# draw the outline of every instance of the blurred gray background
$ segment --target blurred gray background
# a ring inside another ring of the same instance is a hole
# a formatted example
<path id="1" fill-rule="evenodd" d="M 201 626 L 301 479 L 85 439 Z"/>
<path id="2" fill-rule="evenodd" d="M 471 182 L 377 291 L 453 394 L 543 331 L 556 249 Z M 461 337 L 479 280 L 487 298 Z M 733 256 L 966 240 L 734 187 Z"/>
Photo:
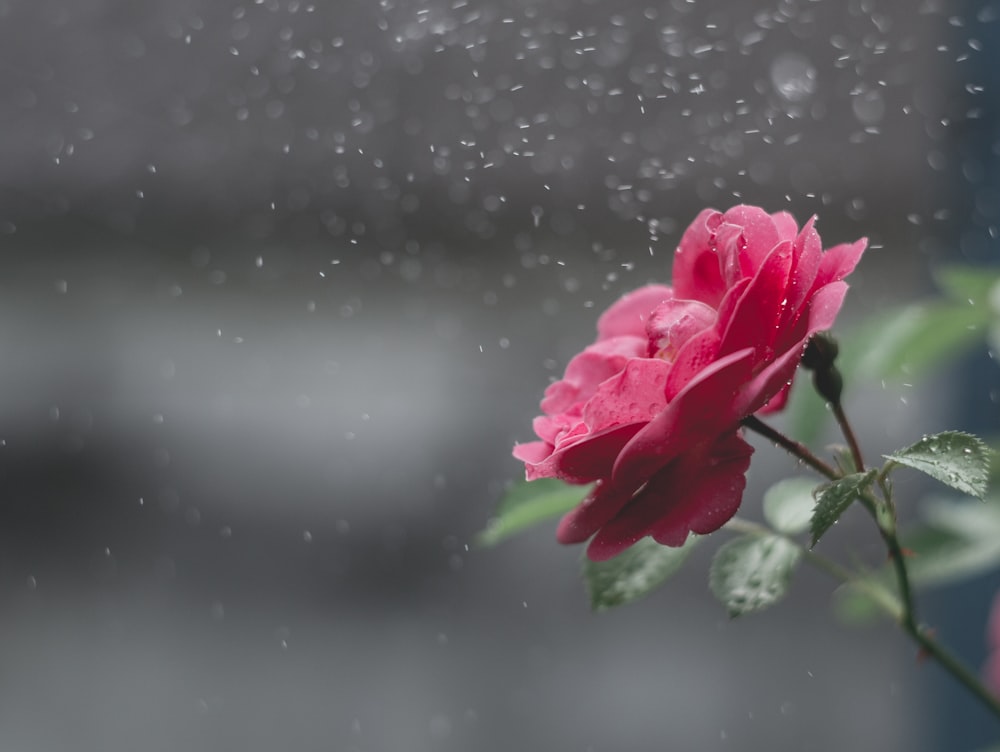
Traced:
<path id="1" fill-rule="evenodd" d="M 556 545 L 551 525 L 488 552 L 469 549 L 507 484 L 522 472 L 509 453 L 514 440 L 527 440 L 542 389 L 592 336 L 597 314 L 626 289 L 667 277 L 678 236 L 701 208 L 746 202 L 818 217 L 826 245 L 868 236 L 873 244 L 853 282 L 845 322 L 927 291 L 934 263 L 995 258 L 998 214 L 996 52 L 997 3 L 881 1 L 383 0 L 0 0 L 0 750 L 341 750 L 348 751 L 952 749 L 948 718 L 928 690 L 937 677 L 889 625 L 859 631 L 835 622 L 828 606 L 833 583 L 804 570 L 781 608 L 731 623 L 706 591 L 707 546 L 670 585 L 644 602 L 608 615 L 591 616 L 577 575 L 579 551 Z M 858 385 L 850 395 L 871 455 L 956 423 L 948 374 L 896 391 Z M 744 510 L 756 518 L 762 489 L 795 467 L 759 443 Z M 874 563 L 882 556 L 864 521 L 849 514 L 836 533 Z M 976 656 L 987 602 L 963 617 Z M 988 725 L 968 738 L 974 746 L 998 731 Z"/>

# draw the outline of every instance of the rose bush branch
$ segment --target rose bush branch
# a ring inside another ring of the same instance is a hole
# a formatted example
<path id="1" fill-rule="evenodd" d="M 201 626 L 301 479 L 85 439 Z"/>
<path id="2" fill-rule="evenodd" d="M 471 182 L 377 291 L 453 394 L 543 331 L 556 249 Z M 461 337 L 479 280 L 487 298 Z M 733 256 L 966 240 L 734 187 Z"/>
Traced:
<path id="1" fill-rule="evenodd" d="M 880 500 L 873 495 L 869 490 L 865 490 L 859 497 L 864 507 L 873 518 L 881 536 L 888 549 L 888 557 L 894 569 L 903 607 L 901 624 L 905 630 L 915 637 L 919 627 L 917 621 L 915 604 L 904 552 L 898 538 L 895 510 L 891 494 Z"/>
<path id="2" fill-rule="evenodd" d="M 879 499 L 871 491 L 871 482 L 857 494 L 857 498 L 873 518 L 888 551 L 888 557 L 894 569 L 899 595 L 897 600 L 873 583 L 860 578 L 838 564 L 817 554 L 811 549 L 802 549 L 810 563 L 836 578 L 843 584 L 856 584 L 863 588 L 873 601 L 898 623 L 905 633 L 917 643 L 923 653 L 937 662 L 995 714 L 1000 718 L 1000 702 L 967 667 L 933 637 L 933 630 L 919 623 L 904 552 L 898 538 L 895 509 L 887 476 L 896 463 L 890 460 L 882 470 L 873 476 L 868 474 L 879 486 L 885 498 Z M 744 425 L 772 441 L 831 481 L 842 479 L 845 473 L 838 472 L 811 453 L 806 447 L 752 416 L 744 421 Z M 773 533 L 766 528 L 741 520 L 731 520 L 727 528 L 758 536 Z M 842 409 L 838 421 L 844 429 L 845 437 L 854 435 Z M 860 469 L 864 467 L 859 452 L 855 457 L 855 466 Z M 855 441 L 852 456 L 859 450 Z M 840 404 L 838 389 L 836 404 Z"/>
<path id="3" fill-rule="evenodd" d="M 911 618 L 907 618 L 907 608 L 900 599 L 864 575 L 853 572 L 842 565 L 800 544 L 795 537 L 778 533 L 761 524 L 742 519 L 737 516 L 729 520 L 724 527 L 728 531 L 760 538 L 779 535 L 800 550 L 801 554 L 809 563 L 832 577 L 842 585 L 854 586 L 863 591 L 870 601 L 891 618 L 899 623 L 904 630 L 918 645 L 923 653 L 937 662 L 990 710 L 1000 718 L 1000 700 L 988 690 L 975 674 L 968 669 L 961 661 L 934 638 L 932 629 L 920 626 Z"/>
<path id="4" fill-rule="evenodd" d="M 849 448 L 855 469 L 859 474 L 864 472 L 865 464 L 858 440 L 842 404 L 843 378 L 836 364 L 839 348 L 837 342 L 825 332 L 811 338 L 803 354 L 802 366 L 813 373 L 813 385 L 817 392 L 830 406 Z M 857 497 L 872 517 L 887 548 L 889 558 L 894 568 L 903 608 L 900 616 L 901 626 L 914 637 L 919 630 L 906 562 L 897 534 L 895 508 L 888 479 L 891 464 L 876 476 L 884 498 L 877 499 L 866 486 Z M 808 464 L 831 481 L 843 476 L 817 458 L 803 445 L 788 438 L 752 416 L 744 421 L 744 425 L 772 439 L 792 454 Z"/>
<path id="5" fill-rule="evenodd" d="M 843 435 L 848 444 L 855 470 L 859 473 L 865 472 L 865 462 L 855 433 L 842 405 L 843 378 L 836 363 L 839 352 L 839 344 L 826 333 L 822 333 L 810 340 L 803 355 L 802 366 L 813 373 L 813 385 L 817 392 L 830 406 Z M 895 508 L 887 473 L 892 468 L 888 467 L 876 476 L 884 498 L 879 499 L 872 494 L 869 486 L 864 487 L 858 497 L 862 504 L 872 517 L 888 550 L 888 555 L 895 572 L 903 608 L 901 616 L 901 623 L 905 630 L 915 636 L 918 628 L 912 592 L 903 552 L 898 539 Z"/>
<path id="6" fill-rule="evenodd" d="M 903 552 L 896 533 L 895 516 L 891 495 L 880 501 L 869 490 L 864 490 L 857 497 L 875 521 L 880 534 L 888 549 L 888 555 L 894 566 L 903 607 L 898 615 L 902 625 L 909 631 L 917 630 L 914 604 Z M 845 476 L 819 458 L 802 444 L 791 439 L 753 415 L 743 420 L 743 425 L 770 440 L 804 463 L 811 467 L 829 480 L 835 481 Z M 855 460 L 855 467 L 863 468 L 862 459 L 858 455 Z M 849 430 L 849 425 L 844 417 L 843 425 L 847 425 L 851 436 L 853 432 Z"/>
<path id="7" fill-rule="evenodd" d="M 955 656 L 934 639 L 932 630 L 915 626 L 914 631 L 906 630 L 920 646 L 923 652 L 934 659 L 995 715 L 1000 719 L 1000 701 L 997 696 L 989 691 L 976 674 L 971 671 Z"/>
<path id="8" fill-rule="evenodd" d="M 752 414 L 742 420 L 742 425 L 772 441 L 805 464 L 811 467 L 829 480 L 835 480 L 842 476 L 834 468 L 812 453 L 805 445 L 791 439 L 767 424 Z"/>
<path id="9" fill-rule="evenodd" d="M 937 662 L 995 715 L 1000 719 L 1000 699 L 986 688 L 982 681 L 955 656 L 933 637 L 933 630 L 919 623 L 904 551 L 899 541 L 894 500 L 888 476 L 895 463 L 890 459 L 875 478 L 884 498 L 878 499 L 868 488 L 860 494 L 859 499 L 875 521 L 881 536 L 887 547 L 889 559 L 895 572 L 901 609 L 896 618 L 901 627 L 920 647 L 923 652 Z M 832 405 L 839 425 L 845 438 L 849 443 L 856 468 L 861 471 L 864 465 L 855 435 L 847 418 L 838 395 Z"/>

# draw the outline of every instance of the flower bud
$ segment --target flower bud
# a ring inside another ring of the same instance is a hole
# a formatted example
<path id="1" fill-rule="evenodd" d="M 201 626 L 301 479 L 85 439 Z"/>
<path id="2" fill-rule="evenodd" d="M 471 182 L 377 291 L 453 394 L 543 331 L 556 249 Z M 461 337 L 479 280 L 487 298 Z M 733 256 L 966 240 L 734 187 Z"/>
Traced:
<path id="1" fill-rule="evenodd" d="M 828 402 L 835 404 L 839 404 L 843 388 L 843 379 L 838 369 L 831 364 L 826 370 L 818 370 L 814 372 L 813 377 L 814 387 L 821 397 Z"/>
<path id="2" fill-rule="evenodd" d="M 833 368 L 836 359 L 839 353 L 839 346 L 836 340 L 826 331 L 813 336 L 809 341 L 802 357 L 802 365 L 806 368 L 817 372 Z"/>

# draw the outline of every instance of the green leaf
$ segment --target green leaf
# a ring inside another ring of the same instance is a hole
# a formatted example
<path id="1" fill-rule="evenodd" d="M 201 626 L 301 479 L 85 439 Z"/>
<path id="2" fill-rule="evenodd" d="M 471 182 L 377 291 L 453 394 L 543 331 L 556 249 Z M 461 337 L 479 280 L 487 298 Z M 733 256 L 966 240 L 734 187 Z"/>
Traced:
<path id="1" fill-rule="evenodd" d="M 987 492 L 989 479 L 990 453 L 985 444 L 977 437 L 959 432 L 949 431 L 925 437 L 911 446 L 885 457 L 891 461 L 918 470 L 963 493 L 982 499 Z"/>
<path id="2" fill-rule="evenodd" d="M 910 378 L 956 355 L 973 344 L 984 339 L 991 314 L 986 306 L 971 306 L 967 302 L 935 301 L 909 305 L 870 322 L 865 333 L 857 344 L 863 349 L 859 356 L 852 375 L 874 378 L 897 378 L 903 376 Z"/>
<path id="3" fill-rule="evenodd" d="M 792 575 L 801 558 L 802 550 L 790 541 L 776 535 L 754 536 L 747 535 L 730 541 L 717 551 L 711 567 L 709 581 L 710 589 L 725 606 L 732 617 L 739 616 L 766 608 L 779 600 L 786 592 Z"/>
<path id="4" fill-rule="evenodd" d="M 921 507 L 922 517 L 928 525 L 967 539 L 987 538 L 1000 540 L 1000 496 L 992 495 L 982 503 L 938 498 L 925 503 Z"/>
<path id="5" fill-rule="evenodd" d="M 943 361 L 984 339 L 987 329 L 996 316 L 989 303 L 992 289 L 1000 280 L 1000 276 L 995 269 L 957 265 L 939 269 L 935 276 L 946 297 L 934 298 L 879 313 L 867 321 L 849 340 L 841 361 L 841 370 L 845 374 L 883 378 L 905 376 L 911 377 L 930 366 Z"/>
<path id="6" fill-rule="evenodd" d="M 815 546 L 820 539 L 839 518 L 864 489 L 872 483 L 877 473 L 876 469 L 862 473 L 851 474 L 825 486 L 819 492 L 810 527 L 812 535 L 811 546 Z"/>
<path id="7" fill-rule="evenodd" d="M 960 581 L 996 569 L 1000 562 L 1000 499 L 992 498 L 985 504 L 966 501 L 942 500 L 926 504 L 923 515 L 926 525 L 908 533 L 903 539 L 903 546 L 913 554 L 907 561 L 912 581 L 918 586 L 936 586 Z"/>
<path id="8" fill-rule="evenodd" d="M 581 502 L 590 490 L 590 486 L 570 485 L 555 479 L 541 479 L 537 481 L 516 483 L 501 501 L 496 514 L 485 529 L 476 536 L 477 545 L 490 547 L 525 529 L 567 512 Z"/>
<path id="9" fill-rule="evenodd" d="M 897 620 L 901 617 L 903 609 L 896 592 L 895 581 L 890 578 L 886 572 L 845 583 L 834 592 L 832 603 L 835 615 L 844 622 L 857 625 L 871 622 L 878 617 L 887 615 Z"/>
<path id="10" fill-rule="evenodd" d="M 956 537 L 944 531 L 931 529 L 921 532 L 922 536 L 938 538 L 932 546 L 927 546 L 907 559 L 912 585 L 926 587 L 940 586 L 960 582 L 996 569 L 1000 562 L 1000 539 L 979 539 L 971 541 Z"/>
<path id="11" fill-rule="evenodd" d="M 934 275 L 938 284 L 946 294 L 958 301 L 971 301 L 971 304 L 976 305 L 987 302 L 994 285 L 1000 282 L 1000 276 L 995 267 L 991 268 L 981 266 L 965 265 L 954 265 L 944 267 L 937 270 Z"/>
<path id="12" fill-rule="evenodd" d="M 835 589 L 832 598 L 832 606 L 835 616 L 843 622 L 852 625 L 860 625 L 869 623 L 879 617 L 880 613 L 877 605 L 865 589 L 856 582 L 849 582 Z"/>
<path id="13" fill-rule="evenodd" d="M 816 502 L 813 493 L 817 485 L 814 479 L 802 477 L 781 480 L 766 491 L 763 498 L 763 516 L 776 531 L 789 535 L 796 535 L 803 532 L 809 528 L 813 508 Z"/>
<path id="14" fill-rule="evenodd" d="M 603 562 L 594 562 L 584 557 L 583 574 L 593 610 L 601 611 L 629 603 L 645 596 L 677 572 L 701 538 L 692 534 L 681 547 L 669 547 L 661 545 L 651 538 L 644 538 L 614 558 Z"/>

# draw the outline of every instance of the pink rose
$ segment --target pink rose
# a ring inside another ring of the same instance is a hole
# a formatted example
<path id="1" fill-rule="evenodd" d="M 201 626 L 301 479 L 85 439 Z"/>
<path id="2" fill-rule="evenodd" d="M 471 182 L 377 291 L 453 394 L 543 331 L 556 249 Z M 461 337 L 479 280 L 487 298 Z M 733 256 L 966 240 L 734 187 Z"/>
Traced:
<path id="1" fill-rule="evenodd" d="M 705 534 L 716 530 L 734 515 L 740 503 L 752 449 L 742 438 L 741 421 L 754 413 L 780 410 L 809 337 L 832 326 L 848 287 L 843 281 L 856 265 L 866 245 L 865 239 L 824 250 L 811 218 L 801 230 L 787 212 L 770 215 L 757 207 L 739 206 L 724 213 L 708 209 L 700 213 L 681 239 L 673 263 L 673 286 L 649 285 L 623 296 L 599 318 L 597 341 L 571 360 L 562 379 L 548 386 L 533 428 L 540 440 L 515 446 L 514 456 L 525 462 L 527 480 L 552 476 L 574 484 L 597 483 L 586 499 L 562 519 L 556 535 L 562 543 L 577 543 L 592 538 L 586 553 L 595 562 L 613 557 L 647 535 L 664 545 L 681 546 L 690 533 Z"/>

